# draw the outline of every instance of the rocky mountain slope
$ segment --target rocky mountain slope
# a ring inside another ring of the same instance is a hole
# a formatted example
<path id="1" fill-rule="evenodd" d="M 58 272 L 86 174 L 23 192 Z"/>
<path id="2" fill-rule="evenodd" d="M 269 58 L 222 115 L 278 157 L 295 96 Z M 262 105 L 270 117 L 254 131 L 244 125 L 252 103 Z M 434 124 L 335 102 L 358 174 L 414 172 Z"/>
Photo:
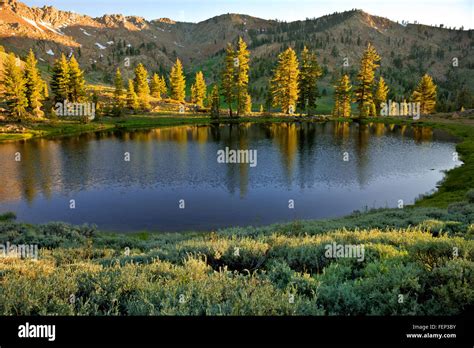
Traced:
<path id="1" fill-rule="evenodd" d="M 288 23 L 261 19 L 241 14 L 226 14 L 197 23 L 176 22 L 167 18 L 148 21 L 141 17 L 112 14 L 96 18 L 60 10 L 47 6 L 41 8 L 31 7 L 15 0 L 0 0 L 0 42 L 6 49 L 24 56 L 31 47 L 46 70 L 62 52 L 76 55 L 91 81 L 109 83 L 116 68 L 121 67 L 126 76 L 131 74 L 135 64 L 142 61 L 150 70 L 166 74 L 176 57 L 182 58 L 188 75 L 198 69 L 202 69 L 209 83 L 218 78 L 224 48 L 227 42 L 233 42 L 241 35 L 249 44 L 252 59 L 251 90 L 254 100 L 264 101 L 268 80 L 279 52 L 289 45 L 294 46 L 298 50 L 306 45 L 316 50 L 325 72 L 321 88 L 330 90 L 335 75 L 348 71 L 354 78 L 358 63 L 367 42 L 372 42 L 382 57 L 381 71 L 390 83 L 393 95 L 406 95 L 423 73 L 427 72 L 435 77 L 447 99 L 451 90 L 463 87 L 474 89 L 474 38 L 473 31 L 428 26 L 417 24 L 401 24 L 357 10 L 353 10 L 313 19 Z M 456 67 L 453 58 L 458 62 Z"/>

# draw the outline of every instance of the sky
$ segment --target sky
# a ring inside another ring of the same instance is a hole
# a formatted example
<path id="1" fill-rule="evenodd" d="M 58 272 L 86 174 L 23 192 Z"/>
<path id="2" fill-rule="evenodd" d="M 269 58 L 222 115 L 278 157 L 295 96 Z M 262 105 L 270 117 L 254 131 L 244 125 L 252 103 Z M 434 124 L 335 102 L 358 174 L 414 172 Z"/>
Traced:
<path id="1" fill-rule="evenodd" d="M 28 5 L 41 7 L 46 4 L 63 10 L 67 10 L 96 17 L 106 14 L 117 13 L 140 16 L 149 19 L 167 17 L 177 21 L 196 22 L 202 21 L 217 15 L 228 13 L 239 13 L 267 19 L 276 19 L 290 21 L 308 18 L 318 17 L 335 12 L 341 12 L 354 8 L 361 9 L 371 14 L 389 18 L 395 21 L 405 20 L 410 22 L 417 21 L 422 24 L 435 25 L 443 24 L 447 27 L 454 27 L 458 28 L 462 26 L 466 29 L 474 29 L 474 0 L 400 0 L 394 1 L 372 0 L 252 0 L 205 0 L 199 1 L 191 0 L 52 0 L 21 0 Z"/>

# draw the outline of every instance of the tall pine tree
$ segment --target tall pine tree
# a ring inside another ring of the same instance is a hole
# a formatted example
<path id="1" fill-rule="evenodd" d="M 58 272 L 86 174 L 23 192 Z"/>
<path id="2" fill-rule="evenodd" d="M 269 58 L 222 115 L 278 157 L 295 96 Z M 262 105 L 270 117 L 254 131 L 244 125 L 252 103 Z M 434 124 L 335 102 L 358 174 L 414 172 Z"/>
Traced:
<path id="1" fill-rule="evenodd" d="M 133 80 L 129 79 L 128 83 L 127 96 L 127 107 L 130 109 L 134 111 L 139 109 L 140 105 L 138 97 L 135 91 L 134 83 Z"/>
<path id="2" fill-rule="evenodd" d="M 4 89 L 3 98 L 5 99 L 9 113 L 12 117 L 23 118 L 26 114 L 26 109 L 28 105 L 28 100 L 26 94 L 26 83 L 23 72 L 20 65 L 20 60 L 12 53 L 10 53 L 5 60 L 3 69 L 4 69 L 3 83 Z"/>
<path id="3" fill-rule="evenodd" d="M 337 117 L 350 117 L 351 113 L 351 90 L 352 88 L 349 77 L 348 75 L 343 75 L 339 81 L 337 86 L 335 86 L 335 92 L 334 96 L 335 100 L 335 103 L 333 111 L 333 115 Z"/>
<path id="4" fill-rule="evenodd" d="M 320 97 L 317 84 L 318 79 L 322 76 L 322 70 L 317 61 L 316 54 L 308 50 L 305 45 L 301 55 L 301 65 L 299 79 L 299 86 L 300 92 L 298 104 L 301 110 L 305 110 L 308 115 L 312 114 L 317 106 L 317 99 Z"/>
<path id="5" fill-rule="evenodd" d="M 185 95 L 186 83 L 182 65 L 181 60 L 177 59 L 171 70 L 169 79 L 170 85 L 170 98 L 179 102 L 183 103 L 185 100 Z"/>
<path id="6" fill-rule="evenodd" d="M 149 95 L 150 97 L 150 88 L 148 82 L 148 73 L 146 69 L 142 63 L 139 63 L 135 69 L 135 73 L 134 86 L 136 95 L 137 95 L 140 107 L 142 110 L 146 110 L 150 108 Z"/>
<path id="7" fill-rule="evenodd" d="M 37 61 L 35 56 L 31 48 L 27 57 L 24 71 L 26 84 L 26 96 L 28 100 L 28 106 L 31 113 L 38 117 L 42 117 L 44 113 L 41 109 L 44 98 L 44 87 L 45 81 L 41 77 L 39 70 L 37 67 Z"/>
<path id="8" fill-rule="evenodd" d="M 69 68 L 69 64 L 64 54 L 63 53 L 59 59 L 55 60 L 52 71 L 51 85 L 51 89 L 53 93 L 55 103 L 62 103 L 69 98 L 70 82 Z"/>
<path id="9" fill-rule="evenodd" d="M 436 104 L 436 100 L 437 94 L 436 90 L 437 88 L 432 79 L 433 78 L 426 73 L 421 79 L 417 87 L 412 95 L 412 101 L 415 102 L 420 103 L 420 114 L 430 114 L 434 111 Z"/>
<path id="10" fill-rule="evenodd" d="M 222 70 L 221 82 L 221 88 L 224 98 L 229 110 L 229 117 L 233 117 L 233 113 L 232 106 L 234 102 L 236 93 L 235 76 L 236 69 L 239 63 L 234 50 L 232 44 L 228 43 L 226 48 L 226 52 L 223 71 Z"/>
<path id="11" fill-rule="evenodd" d="M 166 83 L 163 77 L 161 77 L 157 74 L 155 73 L 152 78 L 150 89 L 151 91 L 151 95 L 155 98 L 159 100 L 161 100 L 163 96 L 166 92 Z"/>
<path id="12" fill-rule="evenodd" d="M 195 83 L 192 85 L 191 90 L 192 94 L 191 98 L 191 102 L 197 105 L 198 107 L 203 108 L 204 106 L 204 101 L 206 97 L 207 89 L 207 88 L 202 71 L 200 71 L 196 73 L 195 79 Z"/>
<path id="13" fill-rule="evenodd" d="M 379 68 L 378 62 L 380 62 L 380 57 L 373 46 L 369 43 L 367 48 L 362 58 L 359 72 L 357 76 L 358 84 L 355 93 L 355 98 L 358 105 L 359 115 L 360 117 L 375 116 L 376 110 L 373 94 L 374 87 L 375 71 L 378 66 Z"/>
<path id="14" fill-rule="evenodd" d="M 122 76 L 121 72 L 119 68 L 117 68 L 116 73 L 114 79 L 114 97 L 113 114 L 117 116 L 121 116 L 124 102 L 123 104 L 124 85 Z"/>
<path id="15" fill-rule="evenodd" d="M 298 86 L 299 71 L 298 64 L 298 60 L 295 51 L 290 47 L 279 55 L 279 59 L 278 64 L 275 70 L 273 78 L 271 82 L 271 87 L 273 102 L 273 106 L 280 106 L 283 112 L 288 114 L 295 111 L 296 104 L 298 100 L 299 91 Z"/>
<path id="16" fill-rule="evenodd" d="M 250 53 L 244 40 L 239 36 L 238 47 L 236 53 L 237 60 L 234 62 L 238 63 L 236 69 L 236 90 L 237 112 L 237 116 L 242 115 L 245 111 L 246 105 L 248 101 L 249 65 L 250 57 Z"/>
<path id="17" fill-rule="evenodd" d="M 73 54 L 69 61 L 69 88 L 68 92 L 69 96 L 69 101 L 75 103 L 83 101 L 85 94 L 85 83 L 84 74 L 79 65 Z"/>
<path id="18" fill-rule="evenodd" d="M 387 103 L 387 98 L 389 90 L 389 89 L 383 78 L 384 77 L 380 77 L 375 95 L 376 116 L 379 116 L 381 113 L 381 104 L 383 103 Z"/>

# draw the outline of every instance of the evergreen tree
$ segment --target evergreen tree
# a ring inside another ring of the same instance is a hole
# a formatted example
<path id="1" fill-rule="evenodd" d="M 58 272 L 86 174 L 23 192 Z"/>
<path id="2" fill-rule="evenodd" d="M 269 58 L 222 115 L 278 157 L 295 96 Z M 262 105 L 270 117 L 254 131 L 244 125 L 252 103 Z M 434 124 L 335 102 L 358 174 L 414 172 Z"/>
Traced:
<path id="1" fill-rule="evenodd" d="M 69 65 L 65 55 L 63 53 L 59 59 L 55 60 L 52 71 L 51 85 L 51 89 L 53 93 L 55 103 L 62 103 L 69 98 L 70 80 L 69 69 Z"/>
<path id="2" fill-rule="evenodd" d="M 192 86 L 191 89 L 191 102 L 197 105 L 198 107 L 203 108 L 204 106 L 204 99 L 206 98 L 207 88 L 204 78 L 203 73 L 200 71 L 196 73 L 195 82 Z"/>
<path id="3" fill-rule="evenodd" d="M 357 76 L 358 84 L 355 93 L 356 102 L 358 103 L 359 116 L 362 117 L 371 116 L 375 116 L 376 110 L 373 95 L 375 71 L 378 66 L 379 68 L 378 62 L 380 61 L 380 57 L 373 46 L 369 43 L 367 48 L 362 58 L 359 72 Z"/>
<path id="4" fill-rule="evenodd" d="M 113 114 L 117 116 L 121 116 L 122 115 L 123 101 L 124 88 L 122 75 L 120 70 L 121 69 L 117 68 L 114 80 L 114 87 L 115 85 L 114 93 L 114 97 Z"/>
<path id="5" fill-rule="evenodd" d="M 120 102 L 124 92 L 123 89 L 124 89 L 124 85 L 122 76 L 121 72 L 119 68 L 117 68 L 114 80 L 114 86 L 115 88 L 114 93 L 114 97 L 116 102 Z"/>
<path id="6" fill-rule="evenodd" d="M 185 95 L 186 83 L 182 65 L 181 60 L 177 59 L 171 70 L 169 81 L 170 83 L 170 95 L 171 99 L 175 100 L 182 103 L 185 101 Z"/>
<path id="7" fill-rule="evenodd" d="M 239 64 L 232 45 L 228 42 L 226 49 L 226 54 L 224 64 L 224 68 L 222 72 L 222 85 L 221 87 L 224 98 L 224 100 L 227 104 L 229 111 L 229 117 L 233 117 L 232 105 L 235 99 L 235 87 L 235 75 L 236 65 Z"/>
<path id="8" fill-rule="evenodd" d="M 299 93 L 298 86 L 299 69 L 298 68 L 298 60 L 296 54 L 291 47 L 279 54 L 279 59 L 277 67 L 275 70 L 273 78 L 271 82 L 271 88 L 273 100 L 273 106 L 280 106 L 283 112 L 288 114 L 295 111 L 295 108 Z"/>
<path id="9" fill-rule="evenodd" d="M 142 63 L 139 63 L 135 69 L 134 87 L 136 95 L 137 95 L 140 107 L 142 110 L 146 110 L 150 108 L 149 95 L 150 97 L 150 88 L 148 82 L 148 73 L 146 69 Z"/>
<path id="10" fill-rule="evenodd" d="M 127 93 L 127 107 L 134 111 L 139 109 L 140 105 L 138 97 L 135 91 L 134 82 L 130 79 L 129 78 Z"/>
<path id="11" fill-rule="evenodd" d="M 159 100 L 161 100 L 162 96 L 162 80 L 160 76 L 158 74 L 154 73 L 151 82 L 150 87 L 151 95 L 155 98 Z"/>
<path id="12" fill-rule="evenodd" d="M 83 72 L 73 54 L 69 61 L 69 87 L 68 91 L 69 97 L 69 101 L 74 103 L 81 102 L 85 95 L 85 81 Z"/>
<path id="13" fill-rule="evenodd" d="M 299 80 L 299 87 L 300 91 L 299 100 L 299 107 L 303 110 L 305 110 L 308 115 L 312 114 L 317 105 L 317 99 L 320 97 L 317 84 L 318 79 L 322 76 L 322 70 L 317 61 L 316 54 L 308 50 L 305 45 L 301 55 L 301 66 Z"/>
<path id="14" fill-rule="evenodd" d="M 387 102 L 387 97 L 389 90 L 389 89 L 384 80 L 383 77 L 380 77 L 375 95 L 376 115 L 377 116 L 379 116 L 381 112 L 381 104 Z"/>
<path id="15" fill-rule="evenodd" d="M 437 98 L 436 86 L 433 82 L 432 77 L 427 74 L 425 74 L 421 79 L 417 87 L 412 95 L 412 101 L 415 102 L 420 103 L 420 114 L 429 114 L 433 112 L 435 108 L 436 104 L 436 96 Z"/>
<path id="16" fill-rule="evenodd" d="M 37 61 L 34 54 L 31 48 L 27 57 L 24 71 L 26 84 L 26 96 L 28 100 L 28 105 L 31 112 L 38 117 L 42 117 L 44 114 L 41 109 L 44 98 L 44 87 L 45 81 L 41 77 L 40 73 L 37 67 Z"/>
<path id="17" fill-rule="evenodd" d="M 4 88 L 3 97 L 6 102 L 8 110 L 11 116 L 21 118 L 26 115 L 26 109 L 28 105 L 28 100 L 26 94 L 26 83 L 23 72 L 20 66 L 18 58 L 12 53 L 10 53 L 5 60 L 3 70 L 4 68 L 3 84 Z"/>
<path id="18" fill-rule="evenodd" d="M 348 75 L 343 75 L 339 81 L 337 86 L 335 86 L 335 92 L 334 96 L 335 100 L 335 103 L 333 111 L 333 115 L 337 117 L 350 117 L 351 113 L 351 90 L 352 88 L 349 77 Z"/>
<path id="19" fill-rule="evenodd" d="M 217 85 L 214 85 L 214 86 L 211 93 L 211 101 L 210 105 L 211 113 L 211 118 L 219 118 L 220 114 L 220 97 L 219 90 Z"/>
<path id="20" fill-rule="evenodd" d="M 245 106 L 247 102 L 248 97 L 249 69 L 250 54 L 247 48 L 247 45 L 243 39 L 239 36 L 238 47 L 236 54 L 237 61 L 238 63 L 236 69 L 236 90 L 237 112 L 237 117 L 245 113 Z"/>

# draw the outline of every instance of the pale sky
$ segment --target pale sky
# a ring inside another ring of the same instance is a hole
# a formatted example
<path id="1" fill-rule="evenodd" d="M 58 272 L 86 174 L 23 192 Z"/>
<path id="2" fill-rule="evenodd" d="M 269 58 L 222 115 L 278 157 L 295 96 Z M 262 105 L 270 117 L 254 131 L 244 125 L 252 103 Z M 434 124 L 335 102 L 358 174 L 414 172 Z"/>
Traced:
<path id="1" fill-rule="evenodd" d="M 464 26 L 465 29 L 474 29 L 474 23 L 473 6 L 474 0 L 400 0 L 394 1 L 372 0 L 321 0 L 206 0 L 200 1 L 190 0 L 50 0 L 23 0 L 25 4 L 41 7 L 45 5 L 51 5 L 63 10 L 68 10 L 96 17 L 106 14 L 117 13 L 140 16 L 150 19 L 165 17 L 180 21 L 197 22 L 225 13 L 239 13 L 267 19 L 276 19 L 290 21 L 301 19 L 318 17 L 335 12 L 340 12 L 354 8 L 361 9 L 371 14 L 389 18 L 395 21 L 406 20 L 410 22 L 417 21 L 423 24 L 436 25 L 443 24 L 449 27 L 457 27 Z"/>

